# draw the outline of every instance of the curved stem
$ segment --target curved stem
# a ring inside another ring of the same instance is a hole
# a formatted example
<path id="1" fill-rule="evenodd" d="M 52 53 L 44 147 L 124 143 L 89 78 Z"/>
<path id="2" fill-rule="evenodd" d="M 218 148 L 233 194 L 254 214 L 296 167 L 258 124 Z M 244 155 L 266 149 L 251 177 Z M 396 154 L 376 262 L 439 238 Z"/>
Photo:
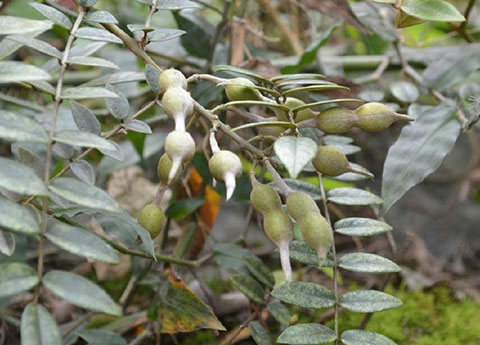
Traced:
<path id="1" fill-rule="evenodd" d="M 329 224 L 331 228 L 332 243 L 333 263 L 333 272 L 334 294 L 335 298 L 334 313 L 334 329 L 336 337 L 335 345 L 337 345 L 339 341 L 339 329 L 338 324 L 339 306 L 338 283 L 338 262 L 336 252 L 334 234 L 328 207 L 328 202 L 326 196 L 325 188 L 323 182 L 322 174 L 318 173 L 319 186 L 321 191 L 322 201 L 324 209 L 326 219 Z"/>
<path id="2" fill-rule="evenodd" d="M 61 94 L 63 86 L 63 80 L 66 70 L 68 67 L 67 61 L 70 53 L 70 50 L 75 39 L 75 34 L 81 23 L 86 13 L 84 8 L 80 7 L 79 13 L 71 30 L 60 62 L 61 66 L 60 72 L 56 87 L 54 109 L 51 121 L 48 135 L 49 137 L 49 142 L 47 146 L 44 170 L 44 183 L 47 189 L 50 181 L 50 167 L 52 159 L 53 138 L 61 102 Z M 34 301 L 37 302 L 40 294 L 40 286 L 43 275 L 44 260 L 44 236 L 47 228 L 48 216 L 47 218 L 48 208 L 48 196 L 42 198 L 41 226 L 38 253 L 38 261 L 37 265 L 38 283 L 35 290 Z"/>

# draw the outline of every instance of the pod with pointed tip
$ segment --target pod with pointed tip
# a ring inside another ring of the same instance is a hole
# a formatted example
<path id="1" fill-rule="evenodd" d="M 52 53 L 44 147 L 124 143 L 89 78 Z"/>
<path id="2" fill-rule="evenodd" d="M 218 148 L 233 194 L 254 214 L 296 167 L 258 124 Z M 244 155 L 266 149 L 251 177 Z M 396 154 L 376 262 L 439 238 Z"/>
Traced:
<path id="1" fill-rule="evenodd" d="M 175 69 L 171 68 L 165 70 L 160 74 L 159 79 L 159 86 L 162 93 L 166 92 L 168 88 L 177 87 L 181 88 L 187 91 L 187 81 L 184 75 L 179 71 Z"/>
<path id="2" fill-rule="evenodd" d="M 140 214 L 138 218 L 138 224 L 147 230 L 150 234 L 153 239 L 159 234 L 163 227 L 165 219 L 165 215 L 162 209 L 157 205 L 152 203 L 147 205 L 142 209 Z"/>
<path id="3" fill-rule="evenodd" d="M 162 98 L 162 103 L 165 113 L 175 121 L 175 130 L 185 131 L 185 121 L 186 117 L 192 115 L 194 111 L 194 103 L 190 93 L 179 87 L 171 87 L 167 89 Z"/>
<path id="4" fill-rule="evenodd" d="M 252 190 L 250 196 L 250 200 L 252 205 L 258 213 L 264 214 L 270 211 L 275 210 L 281 209 L 282 203 L 279 195 L 276 190 L 272 187 L 268 185 L 259 183 L 259 182 L 255 180 L 252 183 Z"/>
<path id="5" fill-rule="evenodd" d="M 313 165 L 317 171 L 324 175 L 331 176 L 338 176 L 343 174 L 347 172 L 351 172 L 364 175 L 370 178 L 373 178 L 373 175 L 367 172 L 360 170 L 351 167 L 344 153 L 336 148 L 331 146 L 321 146 L 318 150 L 315 156 L 312 160 Z"/>
<path id="6" fill-rule="evenodd" d="M 363 130 L 371 132 L 376 132 L 381 131 L 386 129 L 393 123 L 397 121 L 402 120 L 413 121 L 414 119 L 406 115 L 396 113 L 386 105 L 381 103 L 374 102 L 370 102 L 358 107 L 355 111 L 357 118 L 357 122 L 356 126 Z"/>
<path id="7" fill-rule="evenodd" d="M 235 78 L 229 80 L 237 84 L 241 84 L 242 85 L 229 84 L 225 84 L 225 89 L 227 97 L 230 101 L 237 101 L 258 100 L 262 100 L 262 96 L 260 92 L 256 89 L 250 87 L 256 85 L 250 80 L 246 78 L 239 77 Z"/>
<path id="8" fill-rule="evenodd" d="M 236 178 L 241 174 L 242 170 L 242 165 L 240 160 L 237 155 L 227 150 L 221 150 L 216 152 L 215 152 L 209 161 L 209 168 L 210 172 L 215 179 L 224 182 L 226 187 L 226 200 L 229 200 L 233 194 L 236 184 Z"/>
<path id="9" fill-rule="evenodd" d="M 327 254 L 332 244 L 332 231 L 330 225 L 322 215 L 318 212 L 310 212 L 302 217 L 298 222 L 305 242 L 308 246 L 316 251 L 321 264 L 325 259 Z"/>
<path id="10" fill-rule="evenodd" d="M 357 119 L 355 112 L 344 107 L 334 107 L 325 110 L 320 113 L 316 119 L 316 127 L 325 133 L 330 134 L 340 134 L 347 133 L 350 129 L 356 125 Z"/>
<path id="11" fill-rule="evenodd" d="M 289 244 L 293 238 L 293 223 L 287 214 L 280 208 L 278 209 L 270 210 L 264 214 L 264 219 L 263 223 L 265 232 L 267 236 L 279 249 L 282 269 L 285 275 L 287 282 L 291 282 L 291 268 L 289 254 Z"/>
<path id="12" fill-rule="evenodd" d="M 172 179 L 173 180 L 169 181 L 169 174 L 172 167 L 172 161 L 166 153 L 164 154 L 163 154 L 159 160 L 157 168 L 157 172 L 159 179 L 162 183 L 166 185 L 174 183 L 181 175 L 183 170 L 182 166 L 181 168 L 181 165 L 176 174 Z"/>
<path id="13" fill-rule="evenodd" d="M 172 165 L 168 177 L 168 183 L 170 183 L 176 175 L 182 163 L 188 162 L 193 156 L 195 152 L 195 143 L 191 135 L 187 132 L 175 130 L 168 134 L 165 140 L 165 151 L 168 156 L 172 160 Z"/>
<path id="14" fill-rule="evenodd" d="M 315 201 L 307 194 L 303 192 L 294 192 L 287 195 L 286 203 L 287 209 L 290 215 L 297 221 L 302 218 L 306 215 L 312 212 L 321 213 Z"/>

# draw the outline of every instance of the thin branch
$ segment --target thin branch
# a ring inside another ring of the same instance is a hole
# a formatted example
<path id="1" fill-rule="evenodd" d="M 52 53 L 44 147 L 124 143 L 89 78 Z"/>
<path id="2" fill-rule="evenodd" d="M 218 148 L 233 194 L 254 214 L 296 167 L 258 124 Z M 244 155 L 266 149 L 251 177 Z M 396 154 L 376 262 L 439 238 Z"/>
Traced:
<path id="1" fill-rule="evenodd" d="M 470 0 L 464 13 L 465 21 L 461 23 L 461 24 L 457 31 L 469 42 L 475 42 L 474 38 L 466 31 L 466 29 L 471 12 L 474 7 L 476 0 Z"/>
<path id="2" fill-rule="evenodd" d="M 70 50 L 75 39 L 75 34 L 81 23 L 86 13 L 84 8 L 80 7 L 79 13 L 71 30 L 60 62 L 61 66 L 59 77 L 56 88 L 54 109 L 51 121 L 48 135 L 49 137 L 49 142 L 47 147 L 44 170 L 44 185 L 48 188 L 50 175 L 50 167 L 52 159 L 53 139 L 59 111 L 59 108 L 62 100 L 61 96 L 63 85 L 63 78 L 68 67 L 67 61 L 70 53 Z M 38 283 L 35 290 L 34 301 L 37 302 L 40 294 L 40 285 L 43 277 L 44 255 L 44 237 L 47 227 L 48 219 L 47 215 L 48 207 L 48 196 L 44 196 L 42 200 L 41 226 L 39 242 L 37 271 L 38 277 Z"/>
<path id="3" fill-rule="evenodd" d="M 221 21 L 217 24 L 210 49 L 210 54 L 208 58 L 207 63 L 205 67 L 205 70 L 209 71 L 212 65 L 215 53 L 215 49 L 220 37 L 223 30 L 228 23 L 228 15 L 232 1 L 233 0 L 225 0 Z"/>
<path id="4" fill-rule="evenodd" d="M 331 221 L 325 189 L 323 182 L 322 174 L 318 172 L 318 177 L 322 200 L 323 205 L 326 219 L 332 229 L 331 233 L 332 241 L 333 265 L 333 272 L 334 294 L 335 298 L 334 313 L 334 329 L 336 337 L 335 345 L 337 345 L 339 341 L 339 322 L 338 318 L 339 314 L 339 306 L 338 283 L 338 262 L 336 252 L 335 243 L 335 239 Z"/>

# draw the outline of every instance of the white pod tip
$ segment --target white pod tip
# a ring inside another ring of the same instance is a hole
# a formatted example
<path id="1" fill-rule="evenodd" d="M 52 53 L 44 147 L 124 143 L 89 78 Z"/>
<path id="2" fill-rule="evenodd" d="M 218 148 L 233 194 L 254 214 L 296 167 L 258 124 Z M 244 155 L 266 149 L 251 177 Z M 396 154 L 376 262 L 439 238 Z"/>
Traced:
<path id="1" fill-rule="evenodd" d="M 292 271 L 290 262 L 289 251 L 289 243 L 288 241 L 284 241 L 278 244 L 278 246 L 280 255 L 281 266 L 285 276 L 285 278 L 287 282 L 288 283 L 292 281 Z"/>
<path id="2" fill-rule="evenodd" d="M 175 177 L 179 168 L 182 163 L 182 157 L 174 157 L 172 160 L 172 164 L 171 168 L 169 172 L 168 179 L 168 183 L 170 183 Z"/>
<path id="3" fill-rule="evenodd" d="M 226 200 L 228 201 L 232 196 L 235 190 L 236 184 L 235 173 L 229 171 L 225 173 L 223 177 L 226 188 Z"/>

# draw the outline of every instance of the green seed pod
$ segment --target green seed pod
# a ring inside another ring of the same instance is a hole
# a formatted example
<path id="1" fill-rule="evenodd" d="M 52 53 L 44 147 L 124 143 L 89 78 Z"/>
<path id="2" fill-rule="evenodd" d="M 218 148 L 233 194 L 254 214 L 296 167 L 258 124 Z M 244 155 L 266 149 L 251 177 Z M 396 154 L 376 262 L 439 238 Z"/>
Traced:
<path id="1" fill-rule="evenodd" d="M 181 175 L 184 169 L 180 166 L 176 174 L 170 183 L 168 177 L 172 167 L 172 162 L 168 155 L 165 152 L 159 160 L 157 168 L 157 171 L 159 179 L 162 183 L 166 185 L 174 183 Z"/>
<path id="2" fill-rule="evenodd" d="M 268 185 L 262 184 L 254 181 L 252 191 L 250 195 L 250 199 L 251 203 L 257 212 L 264 214 L 270 211 L 275 210 L 281 209 L 282 203 L 279 195 L 274 188 Z"/>
<path id="3" fill-rule="evenodd" d="M 313 118 L 317 115 L 315 112 L 308 108 L 302 110 L 297 112 L 295 118 L 294 117 L 295 122 L 298 122 L 312 118 Z M 290 97 L 288 97 L 285 102 L 285 105 L 291 110 L 292 110 L 298 107 L 305 105 L 305 102 L 296 98 Z"/>
<path id="4" fill-rule="evenodd" d="M 372 103 L 367 103 L 357 108 L 355 111 L 358 120 L 356 125 L 363 130 L 371 132 L 376 132 L 384 130 L 388 128 L 392 123 L 396 121 L 401 120 L 413 121 L 413 118 L 408 116 L 396 113 L 387 106 L 381 103 L 371 102 Z"/>
<path id="5" fill-rule="evenodd" d="M 192 115 L 194 110 L 194 103 L 190 93 L 179 87 L 169 87 L 162 97 L 162 102 L 163 108 L 166 114 L 170 117 L 174 119 L 175 123 L 175 129 L 181 131 L 185 131 L 185 121 L 186 117 Z"/>
<path id="6" fill-rule="evenodd" d="M 291 282 L 291 268 L 289 254 L 289 244 L 293 237 L 293 223 L 287 214 L 280 208 L 278 209 L 269 211 L 265 214 L 263 223 L 265 232 L 268 238 L 279 248 L 281 264 L 287 282 Z"/>
<path id="7" fill-rule="evenodd" d="M 145 206 L 142 210 L 138 218 L 138 224 L 147 230 L 150 234 L 153 239 L 159 234 L 163 227 L 165 219 L 164 211 L 157 205 L 152 203 Z"/>
<path id="8" fill-rule="evenodd" d="M 324 217 L 318 212 L 311 212 L 301 218 L 299 222 L 300 228 L 305 242 L 308 246 L 316 251 L 320 262 L 322 262 L 326 257 L 327 253 L 330 248 L 332 244 L 332 231 L 330 226 Z"/>
<path id="9" fill-rule="evenodd" d="M 322 111 L 316 119 L 316 127 L 328 134 L 340 134 L 348 132 L 356 123 L 356 117 L 355 112 L 346 108 L 342 107 L 334 107 Z"/>
<path id="10" fill-rule="evenodd" d="M 192 158 L 195 152 L 195 143 L 193 139 L 189 133 L 182 131 L 174 130 L 168 134 L 165 140 L 165 151 L 172 162 L 172 166 L 170 170 L 168 178 L 168 182 L 172 181 L 176 175 L 182 163 L 187 162 Z"/>
<path id="11" fill-rule="evenodd" d="M 317 205 L 313 199 L 307 194 L 303 192 L 293 192 L 287 196 L 286 203 L 287 208 L 289 213 L 294 219 L 298 221 L 304 217 L 311 212 L 315 212 L 319 213 L 320 211 Z"/>
<path id="12" fill-rule="evenodd" d="M 258 90 L 250 87 L 255 85 L 251 80 L 244 78 L 238 77 L 240 78 L 234 78 L 229 80 L 240 85 L 225 84 L 225 88 L 227 97 L 230 101 L 238 101 L 257 100 L 261 100 L 262 96 Z"/>
<path id="13" fill-rule="evenodd" d="M 162 93 L 166 92 L 168 88 L 174 87 L 178 87 L 187 90 L 187 81 L 184 75 L 179 71 L 175 69 L 171 68 L 166 70 L 165 70 L 160 74 L 159 79 L 159 86 Z"/>
<path id="14" fill-rule="evenodd" d="M 257 128 L 260 135 L 267 136 L 279 137 L 286 129 L 285 127 L 279 126 L 261 126 Z M 270 117 L 265 119 L 265 121 L 277 121 L 277 117 Z"/>
<path id="15" fill-rule="evenodd" d="M 328 176 L 338 176 L 348 172 L 352 172 L 354 173 L 363 175 L 373 179 L 375 177 L 368 172 L 353 168 L 349 163 L 344 153 L 334 147 L 330 146 L 321 146 L 318 150 L 315 157 L 312 159 L 312 163 L 316 170 L 322 174 Z"/>
<path id="16" fill-rule="evenodd" d="M 221 150 L 216 152 L 215 152 L 209 161 L 209 168 L 210 172 L 214 178 L 225 183 L 226 189 L 226 200 L 230 199 L 235 189 L 236 183 L 235 179 L 241 174 L 242 170 L 242 165 L 240 160 L 237 155 L 227 150 Z"/>

